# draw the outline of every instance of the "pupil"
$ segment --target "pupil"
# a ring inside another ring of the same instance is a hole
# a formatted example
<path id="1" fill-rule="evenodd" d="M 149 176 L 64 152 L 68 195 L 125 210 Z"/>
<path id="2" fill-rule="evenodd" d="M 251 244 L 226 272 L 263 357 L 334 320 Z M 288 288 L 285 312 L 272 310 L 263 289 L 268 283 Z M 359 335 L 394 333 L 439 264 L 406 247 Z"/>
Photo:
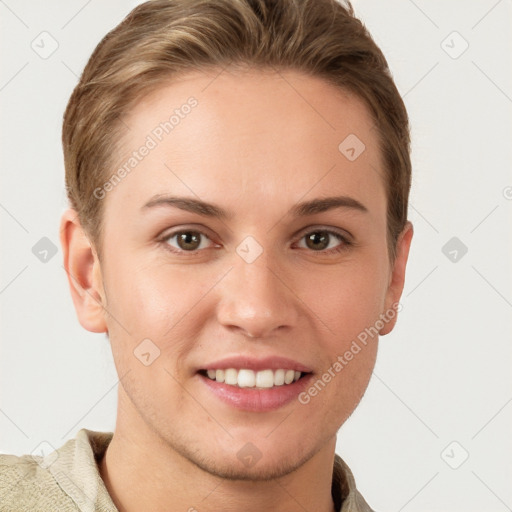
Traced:
<path id="1" fill-rule="evenodd" d="M 317 248 L 323 249 L 328 246 L 328 236 L 326 233 L 316 232 L 311 234 L 307 237 L 307 243 L 308 247 L 314 249 L 319 249 Z M 316 243 L 320 242 L 321 246 L 315 245 L 313 244 L 318 244 Z"/>

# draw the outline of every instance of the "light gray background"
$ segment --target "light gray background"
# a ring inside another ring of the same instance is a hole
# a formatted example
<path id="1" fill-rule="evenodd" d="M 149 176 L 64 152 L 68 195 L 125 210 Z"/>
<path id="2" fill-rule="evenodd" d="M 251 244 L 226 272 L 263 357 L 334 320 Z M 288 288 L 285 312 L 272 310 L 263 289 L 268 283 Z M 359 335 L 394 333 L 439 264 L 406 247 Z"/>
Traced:
<path id="1" fill-rule="evenodd" d="M 512 511 L 512 441 L 511 331 L 512 291 L 511 280 L 512 145 L 511 0 L 406 1 L 358 0 L 353 4 L 389 60 L 397 85 L 405 100 L 413 126 L 413 184 L 409 214 L 415 231 L 398 325 L 390 335 L 381 338 L 377 365 L 368 389 L 358 409 L 339 432 L 337 450 L 352 468 L 359 488 L 373 508 L 384 511 Z M 138 2 L 104 1 L 48 1 L 0 0 L 1 67 L 0 84 L 2 161 L 0 199 L 1 244 L 0 453 L 29 453 L 43 440 L 58 448 L 81 428 L 113 431 L 115 424 L 117 378 L 106 336 L 87 332 L 78 324 L 69 293 L 60 250 L 44 264 L 31 250 L 43 236 L 59 247 L 58 222 L 66 203 L 60 134 L 63 109 L 94 46 Z M 441 250 L 453 236 L 467 247 L 467 253 L 453 262 Z M 44 60 L 30 45 L 51 50 L 51 42 L 44 30 L 59 43 L 55 52 Z"/>

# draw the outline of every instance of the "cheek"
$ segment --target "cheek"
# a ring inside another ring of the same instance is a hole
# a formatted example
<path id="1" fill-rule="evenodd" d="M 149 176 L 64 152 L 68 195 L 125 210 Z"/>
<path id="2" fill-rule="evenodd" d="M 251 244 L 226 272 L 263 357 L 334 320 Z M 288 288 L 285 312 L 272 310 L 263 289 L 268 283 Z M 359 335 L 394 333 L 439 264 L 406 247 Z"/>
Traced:
<path id="1" fill-rule="evenodd" d="M 159 348 L 162 359 L 169 359 L 165 356 L 172 354 L 173 359 L 179 358 L 192 348 L 187 341 L 195 338 L 201 327 L 201 322 L 191 322 L 197 305 L 219 277 L 210 274 L 205 280 L 196 275 L 192 280 L 192 267 L 184 268 L 162 264 L 152 264 L 138 265 L 136 261 L 125 260 L 108 273 L 108 281 L 109 299 L 108 310 L 112 317 L 108 320 L 111 337 L 124 346 L 118 348 L 130 353 L 143 339 L 149 339 Z M 132 350 L 126 349 L 129 344 Z"/>
<path id="2" fill-rule="evenodd" d="M 375 324 L 383 310 L 386 287 L 385 270 L 376 262 L 362 260 L 358 262 L 353 261 L 346 265 L 332 266 L 328 272 L 318 273 L 306 280 L 302 280 L 301 290 L 298 294 L 314 313 L 319 322 L 319 326 L 329 340 L 330 352 L 342 350 L 361 333 Z"/>
<path id="3" fill-rule="evenodd" d="M 159 410 L 166 410 L 172 398 L 173 407 L 180 407 L 187 397 L 180 385 L 181 376 L 177 370 L 180 363 L 191 348 L 187 342 L 190 338 L 190 324 L 188 324 L 189 332 L 184 332 L 187 325 L 186 314 L 194 300 L 190 295 L 183 292 L 186 282 L 179 274 L 154 268 L 139 268 L 129 273 L 129 279 L 123 276 L 123 271 L 120 266 L 110 275 L 111 281 L 110 292 L 115 301 L 108 309 L 113 314 L 109 321 L 109 336 L 116 368 L 119 376 L 126 376 L 123 380 L 123 388 L 138 408 L 155 421 Z"/>
<path id="4" fill-rule="evenodd" d="M 322 333 L 317 339 L 323 369 L 317 377 L 321 382 L 315 381 L 306 400 L 311 399 L 311 408 L 329 409 L 325 414 L 325 421 L 340 424 L 347 419 L 362 397 L 368 385 L 375 363 L 378 345 L 378 335 L 375 327 L 384 306 L 386 275 L 385 267 L 372 256 L 366 258 L 354 259 L 347 265 L 333 266 L 328 272 L 318 273 L 312 278 L 302 282 L 302 291 L 298 294 L 311 309 L 317 319 L 316 331 Z"/>
<path id="5" fill-rule="evenodd" d="M 127 273 L 119 264 L 109 276 L 108 290 L 110 291 L 108 309 L 119 321 L 133 337 L 144 336 L 149 336 L 149 331 L 154 331 L 155 327 L 166 321 L 170 322 L 177 308 L 177 301 L 175 295 L 176 286 L 180 283 L 175 283 L 172 287 L 162 279 L 157 279 L 154 273 L 138 268 Z"/>

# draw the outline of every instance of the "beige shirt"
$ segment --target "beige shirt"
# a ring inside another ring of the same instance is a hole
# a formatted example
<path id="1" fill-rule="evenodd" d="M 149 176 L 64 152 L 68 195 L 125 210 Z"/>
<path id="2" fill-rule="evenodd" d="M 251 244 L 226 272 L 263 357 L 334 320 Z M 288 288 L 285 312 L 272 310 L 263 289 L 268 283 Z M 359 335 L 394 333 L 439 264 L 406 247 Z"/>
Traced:
<path id="1" fill-rule="evenodd" d="M 75 438 L 69 440 L 57 450 L 45 456 L 27 455 L 20 456 L 0 454 L 0 512 L 41 512 L 45 511 L 74 512 L 118 512 L 101 478 L 97 463 L 102 457 L 113 435 L 113 432 L 96 432 L 84 428 L 78 431 Z M 373 512 L 356 488 L 354 478 L 351 471 L 344 461 L 336 453 L 333 471 L 332 494 L 337 512 Z"/>

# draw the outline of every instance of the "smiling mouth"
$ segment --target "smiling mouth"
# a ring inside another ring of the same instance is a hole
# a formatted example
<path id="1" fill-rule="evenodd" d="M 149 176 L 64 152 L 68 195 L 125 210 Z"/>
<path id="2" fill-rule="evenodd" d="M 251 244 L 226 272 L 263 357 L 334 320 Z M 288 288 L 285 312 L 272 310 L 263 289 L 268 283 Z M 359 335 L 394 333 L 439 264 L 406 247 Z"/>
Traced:
<path id="1" fill-rule="evenodd" d="M 309 374 L 310 373 L 287 369 L 275 369 L 277 370 L 268 369 L 257 371 L 249 369 L 242 369 L 229 368 L 225 369 L 204 369 L 197 372 L 201 375 L 211 380 L 229 385 L 234 387 L 254 389 L 269 389 L 277 387 L 290 385 Z"/>

